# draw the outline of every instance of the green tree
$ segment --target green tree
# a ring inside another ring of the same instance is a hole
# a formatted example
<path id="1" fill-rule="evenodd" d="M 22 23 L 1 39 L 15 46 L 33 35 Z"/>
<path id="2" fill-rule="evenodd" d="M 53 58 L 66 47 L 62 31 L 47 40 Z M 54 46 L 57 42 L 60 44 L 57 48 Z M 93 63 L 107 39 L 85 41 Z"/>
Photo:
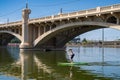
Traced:
<path id="1" fill-rule="evenodd" d="M 82 45 L 83 43 L 84 45 L 88 43 L 87 39 L 85 37 L 82 41 Z"/>
<path id="2" fill-rule="evenodd" d="M 20 43 L 20 40 L 16 38 L 13 38 L 11 41 L 11 43 Z"/>

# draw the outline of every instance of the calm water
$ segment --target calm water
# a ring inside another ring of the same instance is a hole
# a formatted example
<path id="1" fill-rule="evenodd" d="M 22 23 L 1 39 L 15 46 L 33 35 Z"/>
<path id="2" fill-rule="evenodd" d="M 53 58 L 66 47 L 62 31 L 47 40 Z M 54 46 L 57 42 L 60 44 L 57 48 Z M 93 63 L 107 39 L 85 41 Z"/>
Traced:
<path id="1" fill-rule="evenodd" d="M 15 47 L 11 48 L 0 48 L 0 80 L 120 80 L 120 48 L 104 48 L 104 52 L 102 48 L 94 47 L 67 47 L 66 51 L 53 51 L 48 52 L 34 51 L 33 50 L 27 51 L 22 51 Z M 75 57 L 73 59 L 74 62 L 83 62 L 88 63 L 87 65 L 83 65 L 65 66 L 61 66 L 57 64 L 60 62 L 68 62 L 69 60 L 68 53 L 66 52 L 69 48 L 72 48 L 74 53 L 75 53 Z"/>

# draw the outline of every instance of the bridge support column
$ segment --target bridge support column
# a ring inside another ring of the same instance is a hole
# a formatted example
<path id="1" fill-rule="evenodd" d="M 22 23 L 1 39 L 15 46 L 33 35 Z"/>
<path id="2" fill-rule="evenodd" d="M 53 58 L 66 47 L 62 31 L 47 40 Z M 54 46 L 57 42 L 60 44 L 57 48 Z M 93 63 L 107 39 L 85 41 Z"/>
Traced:
<path id="1" fill-rule="evenodd" d="M 23 37 L 21 44 L 20 43 L 20 48 L 31 48 L 32 46 L 30 42 L 30 40 L 29 35 L 30 37 L 29 31 L 29 27 L 28 23 L 29 19 L 29 15 L 31 11 L 31 10 L 27 8 L 23 10 L 22 13 L 22 39 Z"/>
<path id="2" fill-rule="evenodd" d="M 38 36 L 42 35 L 41 34 L 40 31 L 40 27 L 38 27 Z"/>

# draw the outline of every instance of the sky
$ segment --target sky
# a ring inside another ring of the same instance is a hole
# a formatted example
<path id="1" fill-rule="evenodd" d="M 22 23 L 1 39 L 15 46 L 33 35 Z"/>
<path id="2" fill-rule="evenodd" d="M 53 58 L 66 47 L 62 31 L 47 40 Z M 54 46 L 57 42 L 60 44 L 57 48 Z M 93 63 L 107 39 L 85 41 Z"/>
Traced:
<path id="1" fill-rule="evenodd" d="M 9 22 L 12 22 L 21 20 L 22 16 L 21 18 L 22 10 L 26 7 L 26 3 L 28 3 L 28 6 L 31 10 L 30 18 L 32 19 L 33 18 L 38 18 L 42 17 L 47 16 L 55 15 L 59 13 L 61 8 L 62 8 L 64 14 L 65 13 L 76 11 L 84 10 L 98 7 L 107 6 L 115 4 L 120 4 L 120 0 L 0 0 L 0 23 L 6 23 L 9 19 Z M 113 40 L 120 39 L 120 31 L 118 30 L 108 28 L 104 30 L 105 36 L 105 40 Z M 92 31 L 85 33 L 81 35 L 80 36 L 81 39 L 85 38 L 91 40 L 98 40 L 102 39 L 101 34 L 102 31 L 100 30 L 95 30 L 93 31 Z"/>

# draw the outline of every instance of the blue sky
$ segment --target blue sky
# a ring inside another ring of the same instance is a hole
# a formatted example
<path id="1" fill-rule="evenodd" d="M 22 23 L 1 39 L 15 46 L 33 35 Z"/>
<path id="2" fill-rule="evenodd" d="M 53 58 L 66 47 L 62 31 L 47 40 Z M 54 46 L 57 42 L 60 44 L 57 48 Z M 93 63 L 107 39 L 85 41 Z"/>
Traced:
<path id="1" fill-rule="evenodd" d="M 64 13 L 75 11 L 83 10 L 93 8 L 95 8 L 99 6 L 106 6 L 115 4 L 119 4 L 120 2 L 120 0 L 0 0 L 0 23 L 8 22 L 7 21 L 8 18 L 10 22 L 21 20 L 21 17 L 22 9 L 26 8 L 25 7 L 26 2 L 28 2 L 29 7 L 31 10 L 30 18 L 36 18 L 52 15 L 58 14 L 60 12 L 60 8 L 64 9 L 63 10 L 63 14 Z M 120 31 L 116 30 L 109 29 L 105 29 L 105 40 L 114 40 L 118 38 L 120 38 Z M 97 30 L 90 32 L 84 34 L 79 37 L 84 38 L 86 38 L 90 40 L 96 40 L 101 39 L 101 30 L 99 30 L 95 31 Z"/>

